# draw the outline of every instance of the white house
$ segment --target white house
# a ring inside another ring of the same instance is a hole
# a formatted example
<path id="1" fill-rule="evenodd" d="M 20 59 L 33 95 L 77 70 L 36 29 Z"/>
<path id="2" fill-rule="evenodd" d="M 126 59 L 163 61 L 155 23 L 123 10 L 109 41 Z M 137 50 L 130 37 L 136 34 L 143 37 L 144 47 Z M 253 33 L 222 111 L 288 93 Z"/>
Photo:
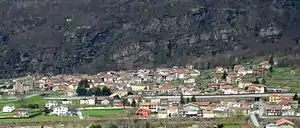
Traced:
<path id="1" fill-rule="evenodd" d="M 61 116 L 66 116 L 68 113 L 69 108 L 67 106 L 63 105 L 58 105 L 60 106 L 55 106 L 53 109 L 52 113 L 50 114 Z"/>
<path id="2" fill-rule="evenodd" d="M 110 101 L 106 99 L 100 102 L 102 103 L 100 104 L 105 105 L 109 105 L 110 103 Z"/>
<path id="3" fill-rule="evenodd" d="M 187 79 L 186 80 L 185 78 L 184 83 L 189 84 L 194 84 L 196 82 L 195 78 L 189 78 Z"/>
<path id="4" fill-rule="evenodd" d="M 65 99 L 63 101 L 62 99 L 62 104 L 68 105 L 66 104 L 72 104 L 72 101 Z"/>
<path id="5" fill-rule="evenodd" d="M 7 104 L 9 105 L 5 105 L 2 110 L 2 112 L 6 112 L 9 113 L 15 110 L 15 106 L 12 104 Z"/>
<path id="6" fill-rule="evenodd" d="M 84 105 L 95 105 L 96 101 L 95 98 L 92 98 L 88 99 L 82 99 L 80 100 L 80 104 L 82 105 L 86 104 Z"/>
<path id="7" fill-rule="evenodd" d="M 55 101 L 48 101 L 45 105 L 46 108 L 51 109 L 53 107 L 58 105 L 59 104 Z"/>

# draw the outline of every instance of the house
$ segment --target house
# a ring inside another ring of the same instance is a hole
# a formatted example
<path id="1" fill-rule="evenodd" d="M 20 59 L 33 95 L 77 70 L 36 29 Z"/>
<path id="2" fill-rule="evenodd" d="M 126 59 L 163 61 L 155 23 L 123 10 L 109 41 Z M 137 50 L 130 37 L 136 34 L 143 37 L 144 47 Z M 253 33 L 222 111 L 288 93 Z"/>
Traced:
<path id="1" fill-rule="evenodd" d="M 234 65 L 233 70 L 237 72 L 241 70 L 245 70 L 245 67 L 241 65 Z"/>
<path id="2" fill-rule="evenodd" d="M 170 118 L 171 117 L 177 117 L 179 114 L 179 107 L 177 106 L 167 106 L 169 107 L 165 107 L 166 112 L 168 117 Z"/>
<path id="3" fill-rule="evenodd" d="M 9 105 L 5 105 L 2 110 L 2 112 L 4 112 L 9 113 L 14 111 L 15 110 L 15 106 L 12 104 L 7 104 Z"/>
<path id="4" fill-rule="evenodd" d="M 196 82 L 195 78 L 187 78 L 189 79 L 185 79 L 184 82 L 186 84 L 194 84 Z"/>
<path id="5" fill-rule="evenodd" d="M 139 105 L 140 108 L 147 109 L 151 112 L 149 113 L 157 113 L 158 111 L 158 102 L 140 102 Z"/>
<path id="6" fill-rule="evenodd" d="M 164 98 L 160 99 L 160 103 L 159 101 L 160 104 L 158 105 L 163 106 L 168 106 L 169 104 L 169 100 L 167 98 Z"/>
<path id="7" fill-rule="evenodd" d="M 292 122 L 286 119 L 282 118 L 283 119 L 276 120 L 276 124 L 278 127 L 279 128 L 294 128 L 295 126 L 296 125 Z"/>
<path id="8" fill-rule="evenodd" d="M 130 86 L 133 91 L 141 91 L 149 88 L 149 86 L 136 85 L 132 85 Z"/>
<path id="9" fill-rule="evenodd" d="M 264 76 L 268 73 L 268 69 L 262 68 L 256 68 L 254 69 L 253 70 L 253 74 L 256 75 L 260 76 Z"/>
<path id="10" fill-rule="evenodd" d="M 210 108 L 206 108 L 208 109 L 204 109 L 202 112 L 202 117 L 205 118 L 215 118 L 215 115 L 212 109 Z"/>
<path id="11" fill-rule="evenodd" d="M 143 109 L 139 109 L 134 113 L 137 115 L 144 117 L 148 117 L 150 115 L 150 111 L 147 109 L 141 108 Z"/>
<path id="12" fill-rule="evenodd" d="M 51 109 L 53 107 L 58 105 L 59 104 L 55 101 L 49 101 L 47 102 L 46 102 L 45 106 L 47 109 Z"/>
<path id="13" fill-rule="evenodd" d="M 68 113 L 69 108 L 67 106 L 63 105 L 61 105 L 53 107 L 53 110 L 51 114 L 59 116 L 66 116 Z"/>
<path id="14" fill-rule="evenodd" d="M 167 118 L 168 116 L 167 111 L 163 108 L 164 109 L 159 109 L 157 113 L 157 118 Z"/>
<path id="15" fill-rule="evenodd" d="M 223 67 L 219 66 L 218 65 L 215 69 L 215 72 L 218 73 L 222 74 L 225 70 Z"/>
<path id="16" fill-rule="evenodd" d="M 246 86 L 247 92 L 252 93 L 265 93 L 266 91 L 266 87 L 264 85 L 256 84 L 251 84 L 253 85 L 249 85 L 247 88 Z"/>
<path id="17" fill-rule="evenodd" d="M 107 99 L 105 99 L 101 101 L 101 105 L 105 105 L 106 106 L 110 105 L 110 101 Z"/>
<path id="18" fill-rule="evenodd" d="M 249 115 L 251 111 L 251 104 L 247 102 L 238 102 L 232 105 L 233 109 L 234 107 L 234 112 L 238 115 Z"/>
<path id="19" fill-rule="evenodd" d="M 291 105 L 289 104 L 284 105 L 280 104 L 271 104 L 273 103 L 269 104 L 265 107 L 265 114 L 269 116 L 294 116 L 295 114 L 295 110 L 291 108 Z"/>
<path id="20" fill-rule="evenodd" d="M 112 105 L 115 107 L 122 107 L 123 105 L 122 101 L 118 99 L 116 99 L 112 101 Z"/>
<path id="21" fill-rule="evenodd" d="M 271 68 L 272 65 L 268 62 L 270 61 L 263 61 L 259 64 L 261 67 L 262 68 L 268 69 Z"/>
<path id="22" fill-rule="evenodd" d="M 269 96 L 269 102 L 278 103 L 279 103 L 281 99 L 281 95 L 277 94 L 272 94 L 274 95 Z"/>
<path id="23" fill-rule="evenodd" d="M 267 128 L 278 128 L 278 126 L 276 124 L 272 123 L 270 124 L 268 124 L 264 127 Z"/>
<path id="24" fill-rule="evenodd" d="M 191 103 L 187 104 L 185 104 L 182 109 L 180 113 L 183 117 L 200 117 L 202 115 L 202 111 L 199 105 Z"/>
<path id="25" fill-rule="evenodd" d="M 176 87 L 171 85 L 164 85 L 158 88 L 159 93 L 160 92 L 163 93 L 170 93 L 176 90 Z"/>
<path id="26" fill-rule="evenodd" d="M 28 118 L 29 116 L 28 110 L 23 108 L 21 108 L 17 110 L 17 113 L 12 117 L 23 118 Z"/>
<path id="27" fill-rule="evenodd" d="M 66 104 L 72 104 L 72 101 L 65 99 L 62 100 L 62 104 L 68 105 Z"/>
<path id="28" fill-rule="evenodd" d="M 79 101 L 81 105 L 95 105 L 96 101 L 96 100 L 93 96 L 92 98 L 86 99 L 80 99 L 80 101 Z"/>

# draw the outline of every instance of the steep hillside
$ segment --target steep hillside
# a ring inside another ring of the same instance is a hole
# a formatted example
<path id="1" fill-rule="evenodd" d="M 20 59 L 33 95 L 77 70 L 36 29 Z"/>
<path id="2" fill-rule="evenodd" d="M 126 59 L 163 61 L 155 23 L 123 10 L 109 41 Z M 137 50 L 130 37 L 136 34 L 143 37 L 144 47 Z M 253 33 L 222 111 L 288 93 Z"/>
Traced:
<path id="1" fill-rule="evenodd" d="M 272 53 L 279 53 L 283 55 L 293 54 L 294 60 L 300 60 L 294 54 L 300 51 L 299 37 L 300 24 L 299 15 L 300 3 L 295 0 L 0 0 L 0 77 L 5 77 L 23 75 L 27 73 L 94 73 L 100 71 L 114 69 L 128 69 L 140 67 L 146 68 L 173 65 L 183 65 L 187 63 L 197 64 L 198 67 L 207 67 L 208 65 L 231 64 L 238 60 L 260 55 L 264 55 Z"/>

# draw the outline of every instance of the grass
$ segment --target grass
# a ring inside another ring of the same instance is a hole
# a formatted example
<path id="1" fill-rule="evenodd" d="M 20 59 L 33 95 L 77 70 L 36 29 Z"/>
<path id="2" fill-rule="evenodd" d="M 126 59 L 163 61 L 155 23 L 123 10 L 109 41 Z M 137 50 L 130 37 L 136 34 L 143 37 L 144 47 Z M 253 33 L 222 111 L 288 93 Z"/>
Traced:
<path id="1" fill-rule="evenodd" d="M 1 119 L 0 122 L 11 123 L 16 122 L 14 123 L 21 122 L 29 122 L 44 121 L 60 121 L 60 120 L 64 121 L 68 121 L 79 120 L 79 118 L 78 117 L 74 117 L 66 116 L 68 117 L 52 116 L 47 116 L 39 115 L 34 117 L 22 119 Z"/>
<path id="2" fill-rule="evenodd" d="M 239 125 L 224 125 L 224 128 L 241 128 L 241 126 Z"/>
<path id="3" fill-rule="evenodd" d="M 24 104 L 38 104 L 40 108 L 44 108 L 43 107 L 45 103 L 45 100 L 40 96 L 36 96 L 26 99 L 15 101 L 9 101 L 9 100 L 5 102 L 0 102 L 0 108 L 1 108 L 6 105 L 9 104 L 14 104 L 16 108 L 20 108 L 22 105 L 22 104 L 26 105 Z"/>
<path id="4" fill-rule="evenodd" d="M 279 86 L 283 87 L 287 87 L 291 88 L 292 91 L 296 92 L 300 92 L 300 68 L 279 68 L 275 67 L 273 70 L 273 72 L 268 75 L 270 76 L 265 77 L 266 82 L 267 80 L 267 85 L 270 87 L 275 87 Z"/>
<path id="5" fill-rule="evenodd" d="M 95 109 L 93 110 L 84 110 L 80 111 L 82 112 L 84 116 L 97 117 L 123 117 L 127 116 L 129 112 L 129 110 L 125 109 L 104 109 L 106 110 L 101 109 L 95 110 Z"/>

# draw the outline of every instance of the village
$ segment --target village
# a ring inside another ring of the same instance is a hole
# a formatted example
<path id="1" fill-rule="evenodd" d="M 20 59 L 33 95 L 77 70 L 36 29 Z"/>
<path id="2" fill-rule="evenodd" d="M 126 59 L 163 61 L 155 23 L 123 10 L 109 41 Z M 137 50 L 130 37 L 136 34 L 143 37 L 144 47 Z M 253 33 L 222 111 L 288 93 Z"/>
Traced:
<path id="1" fill-rule="evenodd" d="M 266 60 L 250 66 L 246 66 L 241 64 L 235 65 L 229 68 L 218 66 L 213 69 L 203 70 L 196 70 L 193 65 L 187 65 L 184 67 L 178 67 L 134 70 L 101 72 L 94 75 L 85 75 L 79 74 L 47 76 L 28 76 L 1 81 L 0 86 L 1 102 L 0 123 L 15 122 L 26 122 L 44 120 L 54 121 L 65 120 L 73 121 L 78 120 L 92 120 L 108 118 L 124 119 L 129 117 L 139 119 L 193 119 L 213 119 L 215 120 L 224 119 L 222 125 L 229 127 L 234 124 L 237 127 L 245 127 L 249 128 L 253 127 L 280 128 L 295 128 L 299 126 L 300 112 L 299 104 L 300 98 L 297 94 L 300 85 L 296 86 L 279 82 L 278 86 L 270 81 L 278 75 L 279 70 L 274 63 Z M 292 70 L 287 73 L 294 76 L 297 72 Z M 236 118 L 230 121 L 225 121 L 232 118 Z M 286 73 L 282 75 L 289 77 Z"/>

